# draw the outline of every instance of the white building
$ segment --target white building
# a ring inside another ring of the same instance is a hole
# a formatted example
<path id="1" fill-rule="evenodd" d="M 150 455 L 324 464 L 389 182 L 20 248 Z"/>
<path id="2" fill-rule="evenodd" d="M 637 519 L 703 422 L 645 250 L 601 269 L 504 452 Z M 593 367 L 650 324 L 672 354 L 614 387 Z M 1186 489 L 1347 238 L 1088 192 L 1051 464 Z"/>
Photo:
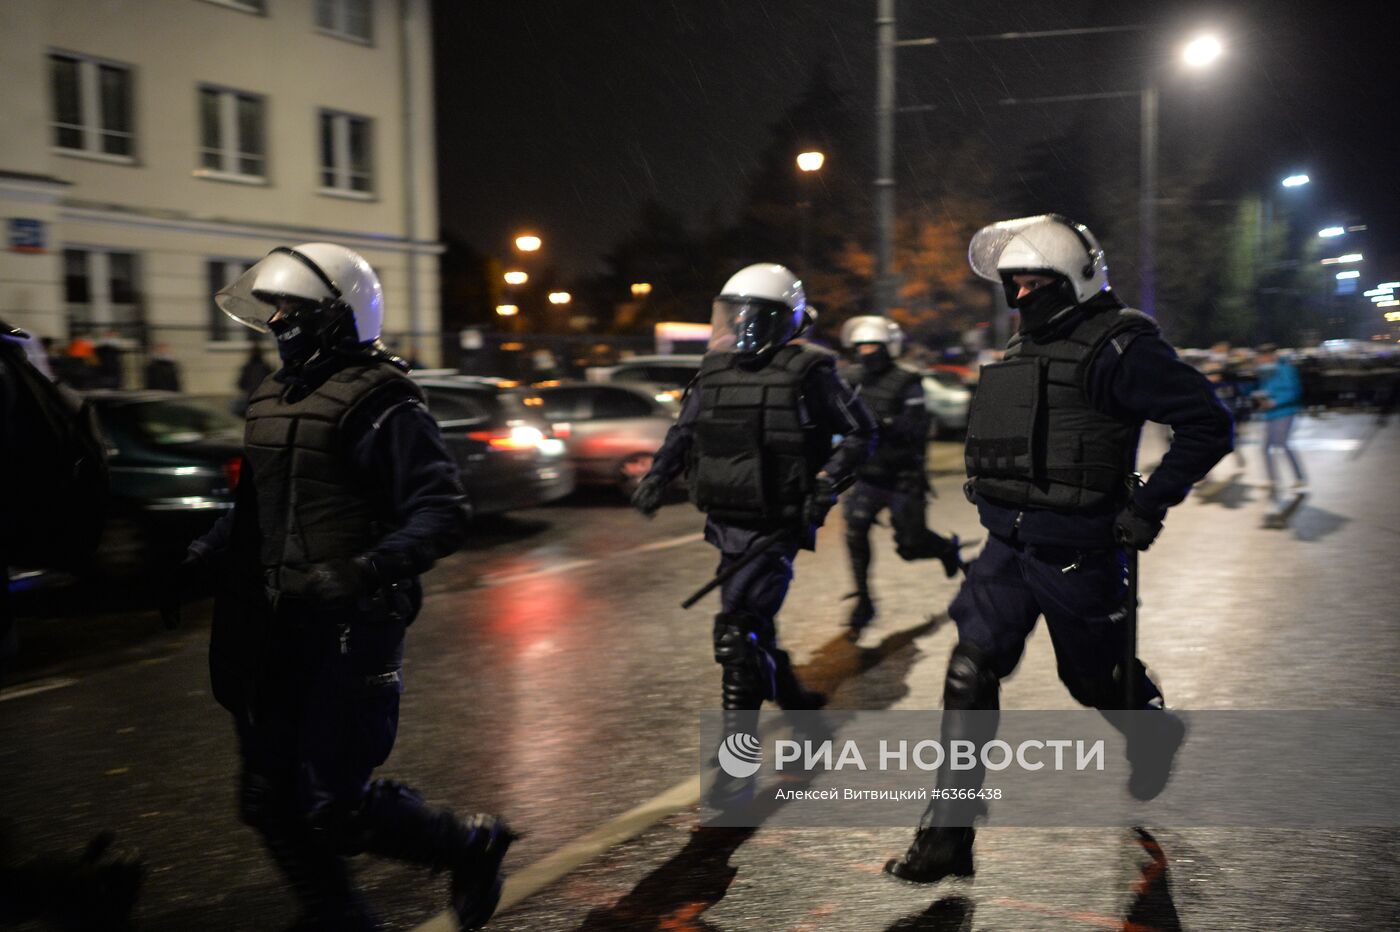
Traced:
<path id="1" fill-rule="evenodd" d="M 438 253 L 429 0 L 0 0 L 0 220 L 6 237 L 0 256 L 0 317 L 64 344 L 73 336 L 115 334 L 130 348 L 127 385 L 139 384 L 134 370 L 155 344 L 166 343 L 181 364 L 187 391 L 227 393 L 247 353 L 249 332 L 216 311 L 210 296 L 234 274 L 278 245 L 331 240 L 358 250 L 376 267 L 386 291 L 385 336 L 430 365 L 437 360 L 439 321 Z"/>

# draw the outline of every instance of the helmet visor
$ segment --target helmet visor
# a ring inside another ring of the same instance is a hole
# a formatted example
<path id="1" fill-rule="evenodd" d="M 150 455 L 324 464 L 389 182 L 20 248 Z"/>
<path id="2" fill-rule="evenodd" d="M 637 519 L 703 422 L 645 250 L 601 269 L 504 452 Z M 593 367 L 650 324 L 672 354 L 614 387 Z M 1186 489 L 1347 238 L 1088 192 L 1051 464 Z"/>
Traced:
<path id="1" fill-rule="evenodd" d="M 318 304 L 328 298 L 339 298 L 339 291 L 318 266 L 296 250 L 280 246 L 251 267 L 233 282 L 215 294 L 216 305 L 232 319 L 259 332 L 269 332 L 268 321 L 279 303 L 285 300 L 306 304 Z"/>
<path id="2" fill-rule="evenodd" d="M 971 268 L 980 278 L 1001 283 L 1002 277 L 998 264 L 1006 248 L 1026 228 L 1044 221 L 1045 217 L 1037 216 L 998 222 L 984 227 L 975 234 L 970 242 L 968 255 Z M 1040 265 L 1026 264 L 1024 268 L 1052 268 L 1050 260 L 1042 256 Z M 1022 237 L 1022 245 L 1030 249 L 1030 244 Z"/>
<path id="3" fill-rule="evenodd" d="M 276 307 L 256 295 L 254 289 L 262 264 L 269 260 L 265 259 L 251 267 L 230 284 L 217 292 L 214 297 L 216 305 L 228 316 L 239 323 L 261 333 L 269 332 L 268 321 Z"/>
<path id="4" fill-rule="evenodd" d="M 789 340 L 797 331 L 801 313 L 782 302 L 755 298 L 731 297 L 721 296 L 714 301 L 711 320 L 712 330 L 708 350 L 714 352 L 736 352 L 742 354 L 756 354 L 778 347 Z"/>

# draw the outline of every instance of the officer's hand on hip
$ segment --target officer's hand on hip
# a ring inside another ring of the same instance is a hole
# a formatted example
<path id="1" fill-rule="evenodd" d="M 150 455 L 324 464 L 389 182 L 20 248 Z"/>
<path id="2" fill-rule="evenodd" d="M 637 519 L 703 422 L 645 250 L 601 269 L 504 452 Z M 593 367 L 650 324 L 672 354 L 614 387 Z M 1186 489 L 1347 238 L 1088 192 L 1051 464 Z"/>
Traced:
<path id="1" fill-rule="evenodd" d="M 827 515 L 837 500 L 834 481 L 828 476 L 820 475 L 816 478 L 814 486 L 803 505 L 803 520 L 805 524 L 814 527 L 820 527 L 824 525 Z"/>
<path id="2" fill-rule="evenodd" d="M 306 595 L 309 599 L 328 603 L 350 601 L 368 594 L 378 585 L 378 574 L 370 557 L 362 555 L 346 560 L 336 560 L 312 565 L 307 571 L 306 584 Z"/>
<path id="3" fill-rule="evenodd" d="M 1143 551 L 1148 549 L 1162 529 L 1164 515 L 1153 516 L 1131 499 L 1128 504 L 1115 518 L 1114 529 L 1115 539 L 1120 545 Z"/>
<path id="4" fill-rule="evenodd" d="M 652 518 L 660 506 L 666 486 L 659 479 L 648 476 L 642 480 L 631 498 L 631 505 L 639 512 L 647 518 Z"/>
<path id="5" fill-rule="evenodd" d="M 166 579 L 158 595 L 158 608 L 163 626 L 170 631 L 181 625 L 183 603 L 194 597 L 201 586 L 208 582 L 210 569 L 206 560 L 193 550 L 187 553 L 181 563 L 177 565 Z"/>

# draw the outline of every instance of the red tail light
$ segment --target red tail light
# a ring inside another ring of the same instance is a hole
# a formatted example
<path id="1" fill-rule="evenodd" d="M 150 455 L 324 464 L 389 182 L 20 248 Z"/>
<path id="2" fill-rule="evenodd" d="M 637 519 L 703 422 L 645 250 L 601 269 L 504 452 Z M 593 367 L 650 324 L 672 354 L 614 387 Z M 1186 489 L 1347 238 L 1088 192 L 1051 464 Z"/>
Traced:
<path id="1" fill-rule="evenodd" d="M 551 425 L 552 435 L 558 439 L 565 440 L 571 436 L 572 428 L 570 423 L 556 423 Z"/>
<path id="2" fill-rule="evenodd" d="M 537 449 L 544 438 L 544 433 L 535 427 L 519 426 L 506 429 L 468 432 L 467 438 L 483 442 L 493 449 L 508 451 L 520 451 Z"/>
<path id="3" fill-rule="evenodd" d="M 241 477 L 242 457 L 235 457 L 225 462 L 223 466 L 223 471 L 230 490 L 235 490 L 238 486 Z"/>

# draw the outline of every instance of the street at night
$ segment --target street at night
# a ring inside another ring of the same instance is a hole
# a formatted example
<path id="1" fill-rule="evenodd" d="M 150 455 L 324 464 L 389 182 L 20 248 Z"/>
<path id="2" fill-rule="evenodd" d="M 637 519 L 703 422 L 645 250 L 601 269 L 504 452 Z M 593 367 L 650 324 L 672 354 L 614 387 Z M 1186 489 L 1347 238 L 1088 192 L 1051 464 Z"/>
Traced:
<path id="1" fill-rule="evenodd" d="M 713 596 L 687 613 L 677 603 L 705 580 L 716 562 L 693 507 L 677 500 L 648 523 L 607 490 L 474 523 L 469 544 L 426 576 L 424 611 L 409 631 L 400 739 L 383 772 L 417 780 L 435 803 L 502 813 L 526 836 L 510 849 L 505 900 L 490 928 L 508 930 L 759 930 L 1385 929 L 1400 917 L 1400 845 L 1392 831 L 1295 831 L 1144 825 L 1145 834 L 1124 830 L 989 828 L 979 835 L 976 881 L 917 888 L 882 875 L 879 867 L 909 842 L 907 829 L 697 829 L 696 711 L 714 707 L 718 677 L 708 637 Z M 208 601 L 190 607 L 182 630 L 163 632 L 149 590 L 135 586 L 110 593 L 35 592 L 21 602 L 19 663 L 0 698 L 0 761 L 18 838 L 78 849 L 102 826 L 143 851 L 149 872 L 136 918 L 146 930 L 274 929 L 291 920 L 295 907 L 254 834 L 235 815 L 236 747 L 228 716 L 211 699 L 207 668 Z M 1394 630 L 1393 569 L 1400 504 L 1393 492 L 1400 433 L 1365 413 L 1303 418 L 1293 442 L 1315 479 L 1287 530 L 1260 528 L 1267 509 L 1254 424 L 1244 430 L 1244 474 L 1229 460 L 1170 516 L 1160 542 L 1142 558 L 1140 650 L 1173 706 L 1192 709 L 1308 709 L 1384 707 L 1399 687 L 1400 645 Z M 844 709 L 937 709 L 954 632 L 945 610 L 957 588 L 930 562 L 899 562 L 885 530 L 877 527 L 874 584 L 880 615 L 854 644 L 843 634 L 849 578 L 838 511 L 796 565 L 796 583 L 780 617 L 780 635 L 804 678 Z M 397 929 L 453 928 L 440 916 L 445 879 L 368 861 L 358 866 L 367 895 Z M 1002 692 L 1002 708 L 1071 708 L 1042 628 Z M 931 525 L 972 539 L 983 536 L 961 489 L 961 443 L 933 444 Z"/>

